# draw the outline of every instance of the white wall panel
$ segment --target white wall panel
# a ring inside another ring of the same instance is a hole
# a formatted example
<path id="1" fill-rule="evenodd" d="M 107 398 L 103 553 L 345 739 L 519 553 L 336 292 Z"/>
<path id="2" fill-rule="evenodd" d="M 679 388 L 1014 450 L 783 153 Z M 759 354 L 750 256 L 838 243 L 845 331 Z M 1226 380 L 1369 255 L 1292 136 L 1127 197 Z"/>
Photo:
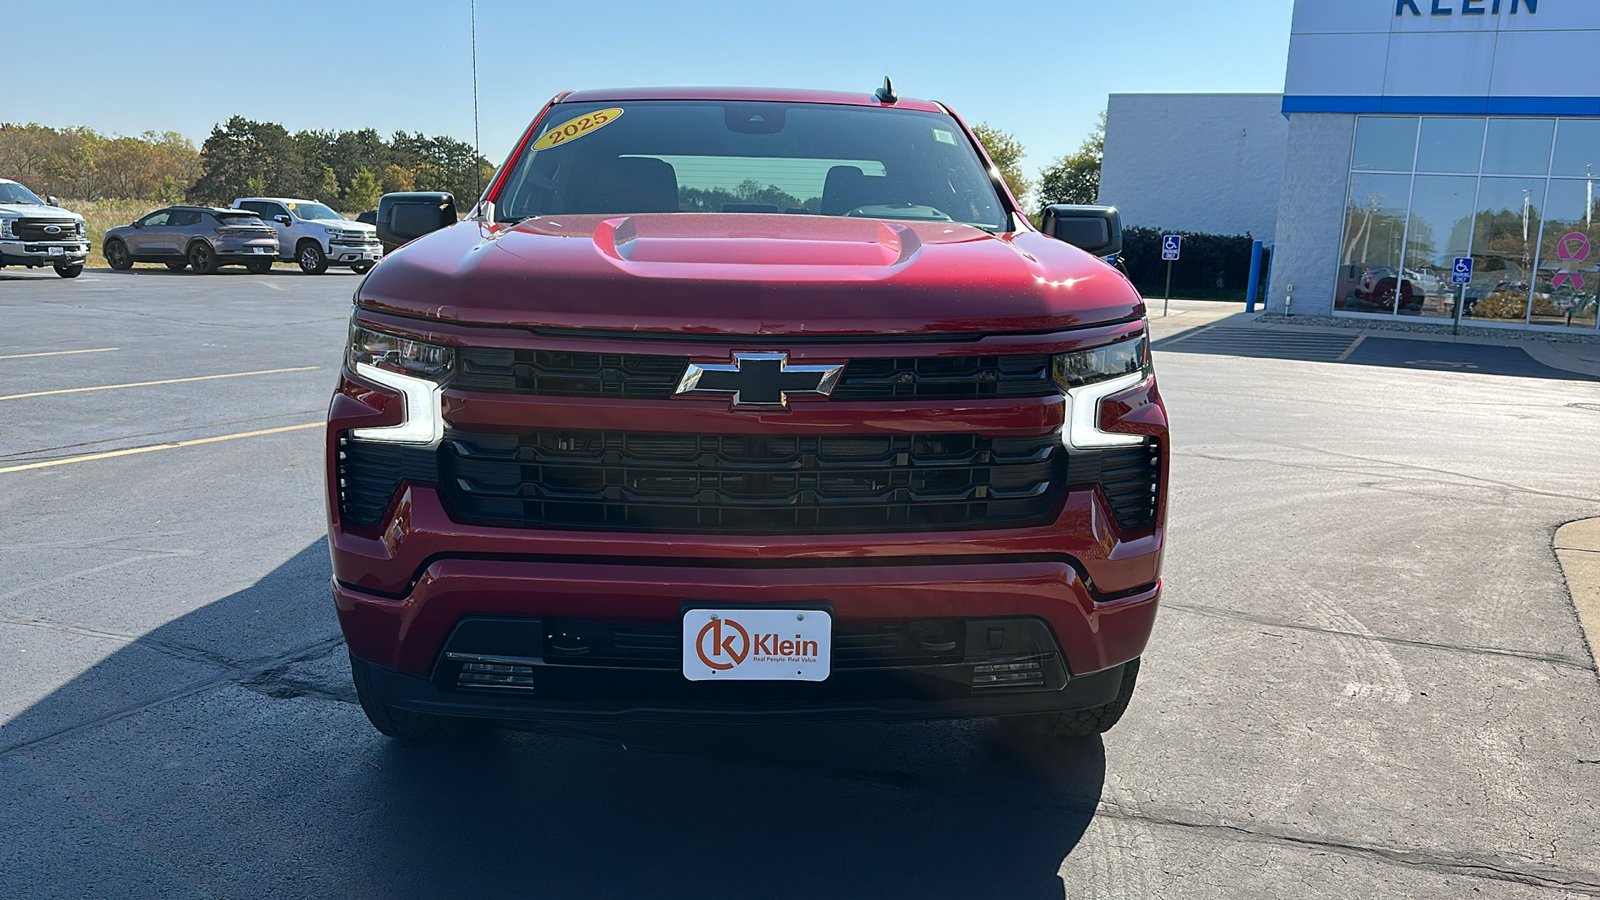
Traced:
<path id="1" fill-rule="evenodd" d="M 1346 95 L 1369 96 L 1382 94 L 1388 57 L 1389 35 L 1385 34 L 1321 34 L 1295 35 L 1291 37 L 1290 62 L 1286 83 L 1286 93 L 1297 95 Z"/>
<path id="2" fill-rule="evenodd" d="M 1495 58 L 1497 37 L 1494 33 L 1436 32 L 1397 34 L 1389 39 L 1388 61 L 1382 93 L 1388 96 L 1449 96 L 1488 97 Z"/>
<path id="3" fill-rule="evenodd" d="M 1492 96 L 1525 97 L 1600 97 L 1600 67 L 1596 66 L 1595 51 L 1600 49 L 1600 33 L 1574 31 L 1507 32 L 1501 35 L 1490 90 Z"/>
<path id="4" fill-rule="evenodd" d="M 1111 95 L 1108 106 L 1106 142 L 1099 200 L 1119 208 L 1127 225 L 1224 234 L 1251 234 L 1270 243 L 1277 224 L 1277 212 L 1289 124 L 1281 114 L 1280 95 L 1184 95 Z"/>
<path id="5" fill-rule="evenodd" d="M 1295 3 L 1292 24 L 1292 34 L 1328 33 L 1359 33 L 1386 32 L 1390 30 L 1393 18 L 1392 0 L 1380 3 L 1346 2 L 1327 3 L 1323 2 L 1305 2 Z"/>

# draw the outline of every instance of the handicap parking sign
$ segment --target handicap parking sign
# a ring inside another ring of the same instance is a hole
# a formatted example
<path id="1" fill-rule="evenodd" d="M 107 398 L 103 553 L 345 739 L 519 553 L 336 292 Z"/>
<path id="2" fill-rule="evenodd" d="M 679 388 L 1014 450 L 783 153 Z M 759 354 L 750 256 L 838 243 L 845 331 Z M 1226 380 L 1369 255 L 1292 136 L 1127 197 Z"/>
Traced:
<path id="1" fill-rule="evenodd" d="M 1165 261 L 1178 261 L 1181 257 L 1181 253 L 1182 235 L 1164 235 L 1163 240 L 1162 259 Z"/>
<path id="2" fill-rule="evenodd" d="M 1454 259 L 1454 265 L 1451 279 L 1451 283 L 1457 285 L 1466 285 L 1472 283 L 1474 270 L 1474 260 L 1470 257 L 1460 257 Z"/>

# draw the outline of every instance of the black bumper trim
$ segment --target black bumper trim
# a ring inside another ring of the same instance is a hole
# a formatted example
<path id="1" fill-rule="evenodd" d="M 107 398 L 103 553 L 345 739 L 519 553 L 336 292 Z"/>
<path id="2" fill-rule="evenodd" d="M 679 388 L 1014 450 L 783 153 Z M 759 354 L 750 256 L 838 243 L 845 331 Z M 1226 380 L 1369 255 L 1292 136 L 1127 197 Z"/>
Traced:
<path id="1" fill-rule="evenodd" d="M 627 721 L 726 722 L 792 722 L 862 720 L 903 721 L 994 717 L 1079 710 L 1103 705 L 1116 699 L 1125 665 L 1071 679 L 1062 690 L 987 694 L 944 700 L 913 700 L 889 697 L 876 699 L 740 701 L 718 700 L 710 701 L 609 699 L 569 701 L 543 699 L 535 693 L 445 692 L 427 678 L 407 675 L 357 660 L 355 664 L 365 666 L 388 706 L 414 712 L 495 720 L 504 723 Z"/>

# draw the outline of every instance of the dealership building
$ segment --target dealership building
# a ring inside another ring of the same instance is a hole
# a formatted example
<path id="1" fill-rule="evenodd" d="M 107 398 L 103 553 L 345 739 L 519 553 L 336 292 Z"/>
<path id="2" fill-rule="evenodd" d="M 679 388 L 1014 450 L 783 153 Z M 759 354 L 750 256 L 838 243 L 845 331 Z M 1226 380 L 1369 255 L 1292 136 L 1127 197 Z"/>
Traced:
<path id="1" fill-rule="evenodd" d="M 1101 201 L 1122 208 L 1128 224 L 1176 230 L 1251 234 L 1273 246 L 1267 307 L 1270 312 L 1518 328 L 1595 331 L 1600 275 L 1600 67 L 1593 63 L 1600 44 L 1600 3 L 1595 0 L 1296 0 L 1285 89 L 1281 95 L 1113 95 L 1109 104 Z M 1473 260 L 1472 283 L 1464 288 L 1451 284 L 1460 257 Z"/>

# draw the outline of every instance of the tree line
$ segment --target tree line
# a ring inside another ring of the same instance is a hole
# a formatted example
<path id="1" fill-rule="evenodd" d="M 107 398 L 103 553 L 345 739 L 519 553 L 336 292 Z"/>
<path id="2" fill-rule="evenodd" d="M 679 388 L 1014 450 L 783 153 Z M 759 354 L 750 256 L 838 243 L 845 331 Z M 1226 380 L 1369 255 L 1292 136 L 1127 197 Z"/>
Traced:
<path id="1" fill-rule="evenodd" d="M 469 144 L 449 137 L 399 131 L 386 139 L 371 128 L 351 131 L 305 130 L 292 133 L 280 125 L 235 116 L 215 127 L 199 148 L 181 134 L 148 132 L 134 137 L 104 135 L 83 126 L 59 129 L 33 124 L 0 124 L 0 176 L 24 182 L 37 193 L 82 200 L 133 199 L 164 203 L 224 204 L 239 196 L 284 196 L 311 198 L 352 213 L 372 209 L 383 192 L 406 190 L 446 190 L 470 204 L 493 173 L 494 167 Z"/>

